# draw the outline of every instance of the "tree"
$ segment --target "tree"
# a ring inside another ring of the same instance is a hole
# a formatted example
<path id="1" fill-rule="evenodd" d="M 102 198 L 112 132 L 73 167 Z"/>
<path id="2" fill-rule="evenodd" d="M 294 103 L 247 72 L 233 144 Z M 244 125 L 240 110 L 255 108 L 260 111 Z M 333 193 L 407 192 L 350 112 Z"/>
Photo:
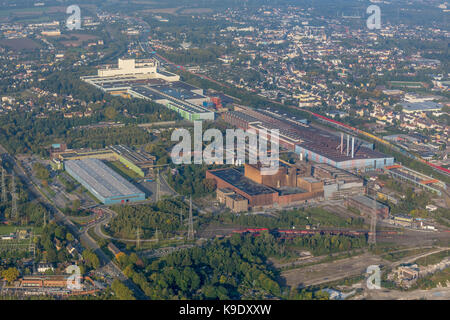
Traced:
<path id="1" fill-rule="evenodd" d="M 73 235 L 69 232 L 67 233 L 66 234 L 66 240 L 70 242 L 74 241 L 74 239 Z"/>
<path id="2" fill-rule="evenodd" d="M 104 112 L 105 113 L 105 117 L 106 117 L 111 120 L 115 119 L 117 115 L 117 111 L 112 107 L 107 107 Z"/>
<path id="3" fill-rule="evenodd" d="M 95 269 L 99 267 L 100 266 L 100 262 L 98 257 L 91 249 L 87 249 L 83 251 L 82 255 L 85 261 L 87 266 Z"/>
<path id="4" fill-rule="evenodd" d="M 2 272 L 2 277 L 6 280 L 11 284 L 12 283 L 18 278 L 19 274 L 19 273 L 18 269 L 14 268 L 15 267 L 10 267 Z"/>
<path id="5" fill-rule="evenodd" d="M 117 279 L 115 279 L 112 284 L 111 287 L 115 294 L 118 299 L 123 300 L 135 300 L 135 298 L 131 290 L 120 281 Z"/>
<path id="6" fill-rule="evenodd" d="M 75 212 L 77 212 L 79 209 L 81 205 L 81 201 L 78 199 L 77 199 L 73 201 L 72 206 L 72 210 Z"/>

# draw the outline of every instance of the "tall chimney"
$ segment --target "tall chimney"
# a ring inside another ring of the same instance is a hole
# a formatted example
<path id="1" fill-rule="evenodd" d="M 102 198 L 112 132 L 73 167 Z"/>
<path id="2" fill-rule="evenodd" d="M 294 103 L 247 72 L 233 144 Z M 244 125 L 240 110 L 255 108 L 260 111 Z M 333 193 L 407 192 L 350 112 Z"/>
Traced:
<path id="1" fill-rule="evenodd" d="M 354 158 L 354 143 L 355 139 L 356 138 L 352 137 L 352 148 L 351 157 Z"/>
<path id="2" fill-rule="evenodd" d="M 344 135 L 341 131 L 341 138 L 340 151 L 341 155 L 343 152 L 343 135 Z"/>
<path id="3" fill-rule="evenodd" d="M 349 156 L 349 151 L 350 147 L 349 149 L 350 143 L 350 137 L 347 133 L 347 142 L 346 146 L 347 156 Z"/>

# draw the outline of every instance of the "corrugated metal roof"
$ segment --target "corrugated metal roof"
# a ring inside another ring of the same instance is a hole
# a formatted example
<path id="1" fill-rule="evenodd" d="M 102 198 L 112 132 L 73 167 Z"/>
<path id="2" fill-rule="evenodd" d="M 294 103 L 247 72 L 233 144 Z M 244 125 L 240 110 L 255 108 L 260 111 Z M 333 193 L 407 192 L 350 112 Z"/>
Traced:
<path id="1" fill-rule="evenodd" d="M 70 160 L 65 162 L 65 167 L 71 170 L 87 183 L 96 192 L 101 196 L 106 199 L 106 198 L 136 194 L 142 194 L 143 192 L 127 181 L 121 176 L 98 159 L 84 159 L 80 160 Z"/>

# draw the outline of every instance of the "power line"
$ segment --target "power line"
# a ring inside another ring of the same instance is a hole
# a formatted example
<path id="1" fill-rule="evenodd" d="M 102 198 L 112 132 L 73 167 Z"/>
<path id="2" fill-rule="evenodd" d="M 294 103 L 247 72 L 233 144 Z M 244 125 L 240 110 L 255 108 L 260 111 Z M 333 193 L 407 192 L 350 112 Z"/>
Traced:
<path id="1" fill-rule="evenodd" d="M 377 211 L 376 207 L 377 203 L 375 199 L 373 199 L 374 209 L 374 211 L 372 212 L 370 228 L 369 236 L 368 241 L 369 244 L 376 244 L 376 231 L 377 215 Z"/>
<path id="2" fill-rule="evenodd" d="M 17 217 L 17 196 L 16 191 L 15 176 L 13 172 L 12 174 L 11 187 L 12 205 L 11 219 L 16 219 Z"/>
<path id="3" fill-rule="evenodd" d="M 159 168 L 157 168 L 156 182 L 157 182 L 156 198 L 156 202 L 158 202 L 160 199 L 160 183 Z"/>
<path id="4" fill-rule="evenodd" d="M 137 235 L 137 249 L 141 248 L 140 247 L 140 228 L 139 225 L 136 231 Z"/>
<path id="5" fill-rule="evenodd" d="M 2 202 L 7 202 L 7 194 L 5 178 L 5 170 L 2 166 L 2 179 L 1 177 L 2 181 Z"/>
<path id="6" fill-rule="evenodd" d="M 194 238 L 193 220 L 192 211 L 192 196 L 190 196 L 190 205 L 189 212 L 188 229 L 188 240 L 193 240 Z"/>

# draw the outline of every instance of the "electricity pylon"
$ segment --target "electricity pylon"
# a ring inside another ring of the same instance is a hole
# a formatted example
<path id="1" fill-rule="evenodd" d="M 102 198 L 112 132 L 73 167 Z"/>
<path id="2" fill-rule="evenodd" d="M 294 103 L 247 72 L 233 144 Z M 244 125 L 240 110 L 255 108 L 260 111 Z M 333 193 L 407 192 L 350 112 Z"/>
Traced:
<path id="1" fill-rule="evenodd" d="M 160 183 L 159 168 L 157 168 L 156 181 L 157 185 L 156 196 L 156 201 L 157 203 L 160 199 Z"/>
<path id="2" fill-rule="evenodd" d="M 15 176 L 13 172 L 12 174 L 11 187 L 12 205 L 11 217 L 12 219 L 16 219 L 17 217 L 17 196 L 16 191 Z"/>
<path id="3" fill-rule="evenodd" d="M 371 219 L 370 230 L 368 241 L 369 244 L 371 244 L 375 245 L 376 243 L 376 231 L 377 215 L 376 204 L 376 200 L 374 199 L 373 201 L 374 209 L 372 213 Z"/>
<path id="4" fill-rule="evenodd" d="M 141 242 L 140 237 L 140 228 L 139 225 L 136 231 L 137 235 L 137 246 L 136 244 L 137 249 L 140 249 L 140 240 Z"/>
<path id="5" fill-rule="evenodd" d="M 7 192 L 6 187 L 5 174 L 5 170 L 2 166 L 2 178 L 1 176 L 2 182 L 1 180 L 2 186 L 2 202 L 7 202 Z"/>
<path id="6" fill-rule="evenodd" d="M 194 238 L 193 220 L 192 211 L 192 196 L 190 196 L 190 205 L 189 212 L 188 229 L 188 236 L 187 234 L 188 240 L 193 240 Z"/>

